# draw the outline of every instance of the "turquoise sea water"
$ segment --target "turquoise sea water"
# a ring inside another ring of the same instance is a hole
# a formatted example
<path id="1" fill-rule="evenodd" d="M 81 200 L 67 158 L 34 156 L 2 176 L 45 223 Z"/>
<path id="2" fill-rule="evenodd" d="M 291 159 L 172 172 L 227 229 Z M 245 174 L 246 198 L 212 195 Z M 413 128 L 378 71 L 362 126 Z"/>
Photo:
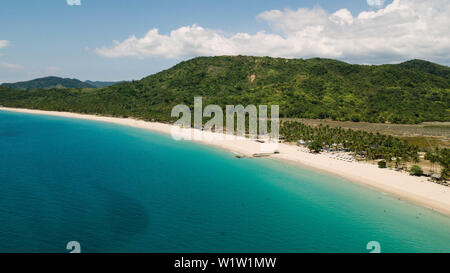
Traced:
<path id="1" fill-rule="evenodd" d="M 382 252 L 450 252 L 450 218 L 345 180 L 268 159 L 237 159 L 230 153 L 194 143 L 173 141 L 170 137 L 148 131 L 104 123 L 64 118 L 4 112 L 0 112 L 0 252 L 67 252 L 66 245 L 69 241 L 80 241 L 82 252 L 368 252 L 365 245 L 370 241 L 379 241 Z"/>

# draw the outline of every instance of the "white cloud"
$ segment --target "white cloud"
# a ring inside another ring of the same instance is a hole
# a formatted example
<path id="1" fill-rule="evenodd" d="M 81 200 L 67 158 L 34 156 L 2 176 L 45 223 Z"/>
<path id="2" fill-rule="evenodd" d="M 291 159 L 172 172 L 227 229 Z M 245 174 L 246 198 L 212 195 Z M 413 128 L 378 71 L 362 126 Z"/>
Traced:
<path id="1" fill-rule="evenodd" d="M 4 70 L 10 71 L 19 70 L 23 69 L 23 67 L 17 64 L 8 63 L 3 61 L 0 61 L 0 68 Z M 7 40 L 0 40 L 0 49 L 8 46 L 9 45 L 9 41 Z M 0 57 L 4 55 L 0 54 Z"/>
<path id="2" fill-rule="evenodd" d="M 66 0 L 67 4 L 71 6 L 75 6 L 73 5 L 80 6 L 81 4 L 81 0 Z"/>
<path id="3" fill-rule="evenodd" d="M 4 48 L 4 47 L 8 46 L 9 42 L 10 41 L 4 40 L 0 40 L 0 48 Z"/>
<path id="4" fill-rule="evenodd" d="M 21 70 L 24 68 L 21 65 L 9 63 L 1 61 L 0 64 L 0 68 L 11 71 Z"/>
<path id="5" fill-rule="evenodd" d="M 421 58 L 450 64 L 450 36 L 447 31 L 450 27 L 450 0 L 394 0 L 391 4 L 375 11 L 366 11 L 354 16 L 346 9 L 341 9 L 331 14 L 318 7 L 310 9 L 286 10 L 277 10 L 265 11 L 257 17 L 268 23 L 272 30 L 270 33 L 261 31 L 254 34 L 242 33 L 229 34 L 195 25 L 181 27 L 167 34 L 160 34 L 157 29 L 152 29 L 141 38 L 132 36 L 122 42 L 114 41 L 114 45 L 95 49 L 97 53 L 103 56 L 112 58 L 132 56 L 140 58 L 150 57 L 183 58 L 196 56 L 229 55 L 243 54 L 247 55 L 285 57 L 311 57 L 315 56 L 344 59 L 355 62 L 366 63 L 392 62 L 412 58 Z"/>
<path id="6" fill-rule="evenodd" d="M 370 6 L 378 7 L 382 7 L 384 4 L 385 0 L 367 0 L 367 4 Z"/>

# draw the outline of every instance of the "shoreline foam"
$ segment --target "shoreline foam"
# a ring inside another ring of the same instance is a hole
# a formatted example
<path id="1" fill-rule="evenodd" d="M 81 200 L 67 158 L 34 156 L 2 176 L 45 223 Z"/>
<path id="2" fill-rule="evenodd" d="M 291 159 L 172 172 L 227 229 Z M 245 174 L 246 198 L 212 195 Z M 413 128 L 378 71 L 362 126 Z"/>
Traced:
<path id="1" fill-rule="evenodd" d="M 355 162 L 347 162 L 334 159 L 322 154 L 313 154 L 302 151 L 298 146 L 281 143 L 278 148 L 279 154 L 273 154 L 270 158 L 282 161 L 339 176 L 351 181 L 368 186 L 414 203 L 450 216 L 450 188 L 440 185 L 434 183 L 428 182 L 426 178 L 410 176 L 406 174 L 392 170 L 379 168 L 375 165 L 367 163 Z M 63 112 L 0 107 L 0 110 L 32 114 L 46 115 L 81 119 L 112 123 L 127 126 L 155 131 L 166 134 L 171 134 L 172 130 L 172 125 L 168 124 L 138 120 L 131 118 L 121 118 Z M 225 139 L 212 141 L 206 139 L 193 141 L 223 149 L 245 156 L 251 156 L 261 151 L 261 144 L 251 139 Z"/>

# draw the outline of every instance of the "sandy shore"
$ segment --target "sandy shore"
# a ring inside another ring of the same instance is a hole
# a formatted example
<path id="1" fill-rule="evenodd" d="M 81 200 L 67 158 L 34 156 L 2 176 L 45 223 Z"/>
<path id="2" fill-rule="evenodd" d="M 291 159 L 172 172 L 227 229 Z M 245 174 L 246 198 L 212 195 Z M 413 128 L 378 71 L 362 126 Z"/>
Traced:
<path id="1" fill-rule="evenodd" d="M 305 167 L 327 172 L 331 174 L 340 176 L 352 181 L 363 184 L 412 202 L 437 211 L 450 216 L 450 188 L 429 182 L 424 177 L 414 177 L 407 174 L 387 169 L 380 169 L 373 164 L 356 162 L 347 162 L 331 158 L 323 154 L 313 154 L 306 152 L 299 147 L 292 145 L 281 143 L 276 149 L 280 152 L 271 156 L 271 158 L 284 161 Z M 0 110 L 36 114 L 57 116 L 98 121 L 112 123 L 155 131 L 167 134 L 172 134 L 173 126 L 169 124 L 142 121 L 130 118 L 118 118 L 62 112 L 21 109 L 0 107 Z M 195 141 L 220 148 L 246 156 L 251 156 L 256 153 L 264 152 L 264 144 L 248 139 L 228 139 L 222 135 L 216 134 L 208 137 L 214 139 L 203 138 Z"/>

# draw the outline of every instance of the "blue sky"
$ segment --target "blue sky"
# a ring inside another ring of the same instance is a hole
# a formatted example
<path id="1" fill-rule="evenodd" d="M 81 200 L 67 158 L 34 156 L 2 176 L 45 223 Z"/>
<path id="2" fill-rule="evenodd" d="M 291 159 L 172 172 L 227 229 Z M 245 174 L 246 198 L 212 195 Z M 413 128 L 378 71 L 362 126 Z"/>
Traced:
<path id="1" fill-rule="evenodd" d="M 177 1 L 171 0 L 157 1 L 81 0 L 81 5 L 68 5 L 65 0 L 27 1 L 0 0 L 0 82 L 10 82 L 51 75 L 94 80 L 124 80 L 137 79 L 170 67 L 179 61 L 202 55 L 272 55 L 276 57 L 330 57 L 356 63 L 376 63 L 401 61 L 413 57 L 424 58 L 448 64 L 447 43 L 433 49 L 437 36 L 447 36 L 445 30 L 449 28 L 448 21 L 443 22 L 443 34 L 438 31 L 428 44 L 418 37 L 412 40 L 410 30 L 400 28 L 405 22 L 417 25 L 424 22 L 431 25 L 435 19 L 425 17 L 419 22 L 413 22 L 424 7 L 422 1 L 412 4 L 403 0 L 393 6 L 392 1 L 380 1 L 368 0 L 325 1 L 299 0 L 235 0 L 219 1 L 205 0 Z M 386 42 L 377 37 L 384 35 L 383 28 L 396 35 L 392 46 L 395 50 L 386 50 Z M 430 0 L 436 13 L 448 13 L 447 0 Z M 146 34 L 156 28 L 159 34 Z M 404 13 L 409 7 L 415 14 Z M 240 38 L 239 33 L 246 33 L 245 39 Z M 401 41 L 398 36 L 408 31 Z M 170 35 L 170 31 L 177 31 L 178 35 Z M 419 53 L 411 44 L 421 48 Z M 134 34 L 136 39 L 126 40 Z M 361 12 L 365 12 L 361 18 L 357 17 Z M 387 26 L 387 20 L 394 20 Z M 396 22 L 399 16 L 403 21 Z M 433 18 L 442 18 L 434 14 Z"/>

